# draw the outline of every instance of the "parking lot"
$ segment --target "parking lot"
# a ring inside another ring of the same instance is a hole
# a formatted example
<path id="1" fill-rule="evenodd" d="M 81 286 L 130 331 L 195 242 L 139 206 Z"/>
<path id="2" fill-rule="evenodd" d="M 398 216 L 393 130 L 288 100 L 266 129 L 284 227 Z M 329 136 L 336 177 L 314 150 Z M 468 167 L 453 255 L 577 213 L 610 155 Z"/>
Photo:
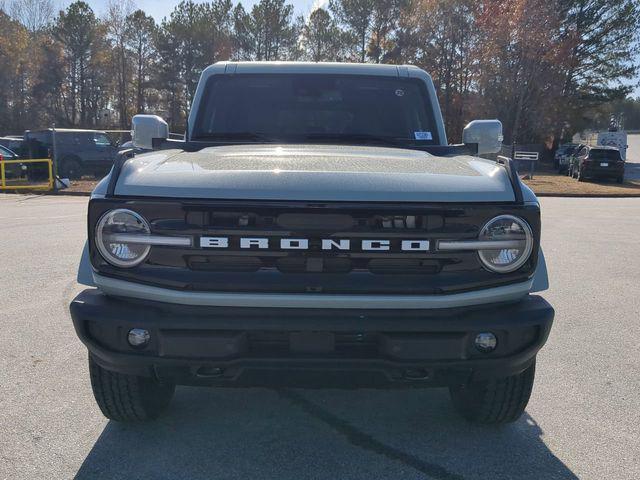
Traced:
<path id="1" fill-rule="evenodd" d="M 558 311 L 550 340 L 539 356 L 536 386 L 526 414 L 518 423 L 504 427 L 471 426 L 455 415 L 445 390 L 405 391 L 341 391 L 241 389 L 226 390 L 179 388 L 168 416 L 150 425 L 125 426 L 105 421 L 92 398 L 86 364 L 86 352 L 73 330 L 66 305 L 81 288 L 75 283 L 75 271 L 86 234 L 85 217 L 87 198 L 1 195 L 0 204 L 0 479 L 104 478 L 109 479 L 455 479 L 640 479 L 640 342 L 640 199 L 543 199 L 543 245 L 550 271 L 551 290 L 544 295 Z"/>

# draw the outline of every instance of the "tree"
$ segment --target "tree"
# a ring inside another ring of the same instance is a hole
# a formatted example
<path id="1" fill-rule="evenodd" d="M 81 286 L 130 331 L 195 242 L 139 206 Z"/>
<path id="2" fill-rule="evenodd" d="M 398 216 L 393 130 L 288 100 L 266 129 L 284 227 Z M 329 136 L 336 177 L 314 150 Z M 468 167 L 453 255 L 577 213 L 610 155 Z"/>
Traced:
<path id="1" fill-rule="evenodd" d="M 378 0 L 374 2 L 372 14 L 370 30 L 370 38 L 367 53 L 368 57 L 372 59 L 374 63 L 380 63 L 387 60 L 395 45 L 392 37 L 394 32 L 398 25 L 398 21 L 401 15 L 402 10 L 408 5 L 408 1 L 404 0 Z"/>
<path id="2" fill-rule="evenodd" d="M 132 0 L 110 0 L 107 7 L 107 15 L 106 24 L 108 33 L 108 37 L 112 46 L 112 56 L 116 74 L 118 115 L 121 128 L 125 128 L 129 123 L 129 113 L 128 111 L 129 99 L 127 88 L 130 83 L 129 53 L 127 49 L 127 19 L 133 10 L 133 4 Z"/>
<path id="3" fill-rule="evenodd" d="M 259 4 L 254 5 L 249 15 L 239 3 L 233 12 L 234 27 L 235 31 L 236 58 L 250 59 L 262 61 L 292 59 L 298 56 L 297 42 L 299 37 L 299 27 L 293 21 L 293 6 L 285 4 L 285 0 L 260 0 Z"/>
<path id="4" fill-rule="evenodd" d="M 157 26 L 153 17 L 147 16 L 143 10 L 137 10 L 127 17 L 125 33 L 126 45 L 129 52 L 134 72 L 133 79 L 133 84 L 135 95 L 135 113 L 145 113 L 147 105 L 147 99 L 146 94 L 152 69 L 156 54 L 156 50 L 154 40 L 157 33 Z"/>
<path id="5" fill-rule="evenodd" d="M 606 102 L 623 98 L 631 92 L 633 86 L 622 81 L 638 75 L 637 50 L 634 57 L 634 47 L 637 43 L 640 30 L 640 4 L 633 0 L 561 0 L 560 5 L 563 17 L 562 34 L 572 44 L 564 74 L 563 89 L 562 96 L 567 107 L 564 120 L 573 123 L 574 128 L 582 126 L 581 112 L 586 108 L 593 108 Z"/>
<path id="6" fill-rule="evenodd" d="M 326 10 L 319 8 L 311 13 L 308 20 L 303 26 L 301 32 L 301 42 L 305 52 L 305 57 L 310 60 L 315 62 L 326 61 L 338 61 L 343 57 L 344 33 L 340 30 L 335 21 Z"/>
<path id="7" fill-rule="evenodd" d="M 232 43 L 232 29 L 233 25 L 232 12 L 232 4 L 231 0 L 215 0 L 211 2 L 202 4 L 202 16 L 199 28 L 198 34 L 201 45 L 204 63 L 209 64 L 231 57 Z"/>
<path id="8" fill-rule="evenodd" d="M 347 31 L 351 35 L 356 47 L 358 57 L 361 62 L 365 62 L 367 50 L 367 40 L 370 32 L 374 9 L 376 0 L 330 0 L 329 6 L 330 10 L 334 15 L 338 21 Z"/>
<path id="9" fill-rule="evenodd" d="M 448 134 L 453 139 L 459 139 L 464 126 L 472 114 L 473 98 L 472 90 L 478 74 L 476 57 L 478 42 L 476 23 L 476 3 L 472 0 L 417 0 L 407 4 L 399 18 L 395 41 L 397 50 L 392 60 L 419 65 L 431 74 L 439 96 Z"/>
<path id="10" fill-rule="evenodd" d="M 13 20 L 1 10 L 0 11 L 0 52 L 0 111 L 4 113 L 0 117 L 0 126 L 5 129 L 19 129 L 26 124 L 25 111 L 28 105 L 28 83 L 30 76 L 30 65 L 28 53 L 30 36 L 26 29 L 20 23 Z"/>
<path id="11" fill-rule="evenodd" d="M 67 125 L 90 125 L 97 117 L 95 96 L 99 93 L 104 93 L 111 76 L 109 72 L 102 67 L 106 57 L 100 57 L 106 48 L 101 41 L 101 36 L 106 33 L 104 26 L 100 24 L 88 4 L 80 0 L 69 5 L 66 11 L 60 11 L 53 30 L 55 38 L 60 42 L 63 50 L 66 80 L 62 94 L 65 101 L 64 111 Z M 106 104 L 108 99 L 104 98 L 101 103 Z"/>

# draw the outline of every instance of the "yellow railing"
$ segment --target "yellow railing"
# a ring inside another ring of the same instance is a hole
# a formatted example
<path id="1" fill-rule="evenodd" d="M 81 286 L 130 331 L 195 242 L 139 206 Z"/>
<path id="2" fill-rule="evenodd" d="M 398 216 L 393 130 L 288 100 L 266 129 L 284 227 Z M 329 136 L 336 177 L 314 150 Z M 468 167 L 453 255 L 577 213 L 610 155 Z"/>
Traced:
<path id="1" fill-rule="evenodd" d="M 51 159 L 26 159 L 24 160 L 4 160 L 0 161 L 0 190 L 14 190 L 18 189 L 41 190 L 52 190 L 54 186 L 53 163 Z M 6 177 L 6 166 L 14 164 L 29 164 L 32 163 L 46 163 L 48 167 L 48 179 L 46 184 L 40 185 L 21 184 L 17 185 L 8 185 Z"/>

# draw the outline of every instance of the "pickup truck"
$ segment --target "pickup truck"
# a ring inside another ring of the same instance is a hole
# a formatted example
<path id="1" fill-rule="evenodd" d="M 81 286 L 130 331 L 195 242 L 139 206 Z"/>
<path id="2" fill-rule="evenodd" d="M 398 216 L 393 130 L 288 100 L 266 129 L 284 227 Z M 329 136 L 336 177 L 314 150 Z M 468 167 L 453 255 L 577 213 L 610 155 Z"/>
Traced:
<path id="1" fill-rule="evenodd" d="M 537 293 L 548 288 L 547 272 L 540 244 L 540 205 L 533 192 L 520 181 L 510 159 L 486 160 L 477 155 L 499 152 L 503 130 L 499 120 L 472 121 L 464 130 L 462 144 L 449 146 L 433 82 L 427 73 L 413 66 L 307 63 L 223 62 L 204 69 L 195 95 L 184 140 L 169 140 L 167 124 L 158 116 L 134 116 L 132 133 L 135 146 L 153 152 L 122 156 L 93 192 L 88 207 L 88 239 L 79 268 L 78 281 L 88 287 L 71 302 L 70 311 L 77 334 L 88 349 L 91 384 L 98 405 L 105 417 L 122 422 L 155 419 L 168 407 L 176 385 L 368 388 L 448 387 L 456 409 L 468 420 L 483 423 L 511 423 L 522 415 L 533 387 L 536 356 L 550 332 L 555 310 Z"/>

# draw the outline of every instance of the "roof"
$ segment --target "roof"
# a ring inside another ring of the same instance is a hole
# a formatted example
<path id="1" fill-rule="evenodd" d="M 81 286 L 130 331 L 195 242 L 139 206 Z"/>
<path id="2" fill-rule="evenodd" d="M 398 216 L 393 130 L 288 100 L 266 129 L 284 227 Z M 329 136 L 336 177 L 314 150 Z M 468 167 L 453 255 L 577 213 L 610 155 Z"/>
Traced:
<path id="1" fill-rule="evenodd" d="M 102 130 L 82 129 L 75 129 L 55 128 L 56 133 L 106 133 Z M 36 133 L 51 132 L 53 131 L 52 127 L 47 129 L 31 130 L 26 130 L 25 133 Z"/>
<path id="2" fill-rule="evenodd" d="M 407 76 L 405 72 L 409 69 L 419 70 L 417 67 L 405 65 L 376 64 L 356 63 L 321 62 L 268 62 L 219 62 L 209 67 L 205 70 L 224 68 L 225 73 L 290 73 L 311 74 L 315 73 L 330 74 L 363 75 L 394 76 Z"/>

